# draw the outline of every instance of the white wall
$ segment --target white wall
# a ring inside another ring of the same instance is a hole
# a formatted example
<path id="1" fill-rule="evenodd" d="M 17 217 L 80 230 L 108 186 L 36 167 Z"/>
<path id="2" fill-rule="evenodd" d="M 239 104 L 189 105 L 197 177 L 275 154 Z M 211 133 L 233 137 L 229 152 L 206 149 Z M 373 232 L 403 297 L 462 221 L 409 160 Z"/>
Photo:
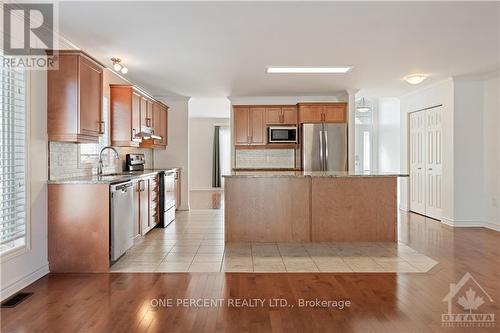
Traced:
<path id="1" fill-rule="evenodd" d="M 182 167 L 181 180 L 181 204 L 180 209 L 185 210 L 189 210 L 189 135 L 188 98 L 170 97 L 155 97 L 169 106 L 168 115 L 168 145 L 166 150 L 154 150 L 154 168 L 178 167 Z"/>
<path id="2" fill-rule="evenodd" d="M 418 89 L 413 92 L 400 97 L 401 122 L 400 133 L 401 137 L 400 142 L 400 161 L 401 171 L 405 173 L 409 173 L 408 158 L 408 121 L 409 113 L 442 104 L 443 159 L 443 174 L 442 189 L 443 195 L 442 199 L 443 217 L 453 220 L 454 216 L 453 207 L 453 147 L 453 101 L 454 90 L 452 78 Z M 408 193 L 408 178 L 404 178 L 400 180 L 400 208 L 404 210 L 409 210 Z"/>
<path id="3" fill-rule="evenodd" d="M 489 79 L 484 82 L 483 99 L 483 140 L 484 144 L 483 167 L 485 177 L 484 181 L 485 199 L 486 208 L 485 215 L 486 222 L 491 229 L 500 230 L 500 207 L 499 203 L 500 193 L 500 92 L 500 79 L 497 77 Z"/>
<path id="4" fill-rule="evenodd" d="M 1 263 L 1 296 L 2 300 L 40 278 L 48 273 L 47 228 L 47 179 L 48 175 L 47 128 L 47 74 L 43 71 L 31 71 L 29 82 L 29 103 L 27 109 L 29 116 L 30 129 L 28 146 L 29 154 L 29 203 L 30 207 L 29 222 L 30 248 L 25 252 Z"/>
<path id="5" fill-rule="evenodd" d="M 400 100 L 397 98 L 380 98 L 379 101 L 377 111 L 377 144 L 375 147 L 379 149 L 377 153 L 378 161 L 378 170 L 381 172 L 399 172 L 401 159 L 400 154 L 400 120 L 401 116 L 400 111 Z"/>
<path id="6" fill-rule="evenodd" d="M 208 98 L 200 97 L 192 97 L 189 101 L 189 117 L 191 118 L 195 117 L 210 118 L 229 118 L 230 114 L 231 104 L 228 98 L 224 97 L 206 97 Z"/>
<path id="7" fill-rule="evenodd" d="M 500 231 L 499 211 L 500 177 L 500 115 L 499 79 L 497 75 L 466 77 L 456 77 L 422 89 L 401 97 L 401 166 L 408 173 L 407 140 L 407 114 L 412 111 L 436 105 L 442 104 L 443 120 L 442 126 L 443 134 L 443 176 L 442 193 L 443 211 L 442 222 L 455 226 L 483 226 Z M 403 190 L 402 197 L 407 206 L 407 196 Z M 407 188 L 407 182 L 403 185 Z"/>
<path id="8" fill-rule="evenodd" d="M 189 147 L 190 179 L 190 190 L 204 190 L 212 188 L 213 149 L 214 133 L 214 124 L 226 124 L 228 127 L 231 119 L 227 118 L 197 118 L 189 118 Z M 191 111 L 191 103 L 190 105 L 190 113 Z"/>

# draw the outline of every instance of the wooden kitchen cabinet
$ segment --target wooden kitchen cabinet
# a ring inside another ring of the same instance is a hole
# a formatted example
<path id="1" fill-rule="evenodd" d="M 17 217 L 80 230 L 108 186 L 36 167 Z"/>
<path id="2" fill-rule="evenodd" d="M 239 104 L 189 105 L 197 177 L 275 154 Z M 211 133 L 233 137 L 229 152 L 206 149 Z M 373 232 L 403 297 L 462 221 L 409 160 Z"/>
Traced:
<path id="1" fill-rule="evenodd" d="M 266 145 L 266 109 L 263 107 L 233 107 L 233 126 L 234 130 L 233 135 L 235 145 Z"/>
<path id="2" fill-rule="evenodd" d="M 250 137 L 250 145 L 266 145 L 266 137 L 267 137 L 266 133 L 265 112 L 265 108 L 255 107 L 257 108 L 251 108 L 249 113 L 250 125 L 249 135 Z"/>
<path id="3" fill-rule="evenodd" d="M 98 142 L 100 136 L 104 130 L 104 122 L 102 115 L 103 65 L 83 51 L 64 51 L 59 51 L 56 59 L 58 68 L 54 70 L 47 71 L 48 95 L 47 128 L 49 141 L 78 142 Z M 49 55 L 53 55 L 53 51 L 48 51 Z"/>
<path id="4" fill-rule="evenodd" d="M 143 236 L 150 231 L 151 227 L 150 215 L 149 180 L 147 179 L 141 179 L 138 181 L 139 185 L 139 190 L 138 194 L 139 198 L 139 212 L 140 234 Z"/>
<path id="5" fill-rule="evenodd" d="M 150 112 L 148 104 L 148 100 L 143 96 L 141 96 L 140 105 L 140 122 L 141 130 L 145 128 L 147 128 L 151 127 L 151 122 L 152 116 Z"/>
<path id="6" fill-rule="evenodd" d="M 233 129 L 234 145 L 245 145 L 249 144 L 249 108 L 245 107 L 234 107 L 233 112 Z"/>
<path id="7" fill-rule="evenodd" d="M 298 113 L 297 108 L 296 106 L 292 106 L 288 107 L 283 107 L 282 110 L 282 114 L 283 124 L 290 125 L 296 125 L 298 116 L 297 113 Z"/>
<path id="8" fill-rule="evenodd" d="M 146 97 L 138 90 L 131 85 L 117 85 L 111 84 L 110 89 L 111 133 L 112 146 L 155 148 L 165 149 L 168 142 L 168 106 L 158 101 L 153 101 Z M 136 137 L 146 127 L 151 127 L 154 134 L 161 136 L 162 140 L 143 139 Z"/>
<path id="9" fill-rule="evenodd" d="M 151 104 L 151 119 L 150 126 L 152 129 L 154 134 L 161 137 L 161 139 L 146 139 L 142 140 L 140 147 L 147 148 L 156 148 L 165 149 L 168 144 L 168 107 L 160 102 L 156 101 Z"/>
<path id="10" fill-rule="evenodd" d="M 139 124 L 139 112 L 140 96 L 133 91 L 133 86 L 129 85 L 110 85 L 110 108 L 111 130 L 111 143 L 113 146 L 126 147 L 138 147 L 141 140 L 135 137 L 140 132 Z"/>
<path id="11" fill-rule="evenodd" d="M 299 104 L 298 112 L 299 114 L 299 122 L 302 123 L 319 123 L 323 121 L 323 106 L 321 105 L 305 105 Z"/>
<path id="12" fill-rule="evenodd" d="M 266 107 L 266 125 L 297 125 L 297 108 L 294 106 L 274 106 L 272 107 Z"/>
<path id="13" fill-rule="evenodd" d="M 299 103 L 298 106 L 299 119 L 299 123 L 318 123 L 322 122 L 333 123 L 343 123 L 347 122 L 347 103 Z"/>
<path id="14" fill-rule="evenodd" d="M 133 139 L 141 130 L 141 118 L 140 111 L 141 101 L 141 97 L 137 92 L 133 91 L 132 92 L 132 131 Z"/>
<path id="15" fill-rule="evenodd" d="M 149 225 L 150 229 L 154 228 L 159 222 L 159 217 L 158 213 L 159 209 L 159 192 L 158 175 L 149 178 Z"/>
<path id="16" fill-rule="evenodd" d="M 324 106 L 324 122 L 331 123 L 343 123 L 347 122 L 347 107 L 346 103 L 337 103 L 335 104 L 329 104 Z"/>
<path id="17" fill-rule="evenodd" d="M 165 147 L 168 146 L 168 108 L 166 105 L 162 105 L 162 110 L 163 110 L 160 115 L 160 127 L 159 125 L 161 137 L 162 135 L 161 145 Z"/>

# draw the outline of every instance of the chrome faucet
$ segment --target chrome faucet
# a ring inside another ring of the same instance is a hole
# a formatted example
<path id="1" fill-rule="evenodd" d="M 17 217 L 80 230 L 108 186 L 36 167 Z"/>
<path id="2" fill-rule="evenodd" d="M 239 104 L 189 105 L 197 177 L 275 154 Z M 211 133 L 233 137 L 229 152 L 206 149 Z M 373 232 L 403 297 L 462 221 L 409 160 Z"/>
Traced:
<path id="1" fill-rule="evenodd" d="M 113 147 L 111 146 L 106 146 L 102 148 L 99 154 L 99 159 L 98 163 L 97 172 L 98 175 L 102 175 L 103 171 L 102 153 L 107 149 L 110 149 L 114 151 L 116 155 L 116 159 L 119 160 L 119 154 L 117 150 Z"/>

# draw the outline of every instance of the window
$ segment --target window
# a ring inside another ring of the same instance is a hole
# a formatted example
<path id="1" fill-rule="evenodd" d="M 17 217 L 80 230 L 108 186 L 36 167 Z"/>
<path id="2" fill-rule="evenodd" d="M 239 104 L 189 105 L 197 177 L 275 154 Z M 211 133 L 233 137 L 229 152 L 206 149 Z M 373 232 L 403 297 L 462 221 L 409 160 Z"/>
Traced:
<path id="1" fill-rule="evenodd" d="M 25 71 L 20 69 L 0 67 L 0 97 L 1 101 L 0 134 L 0 170 L 0 254 L 4 255 L 25 247 L 27 243 L 26 235 L 27 227 L 27 184 L 26 127 L 26 75 Z M 0 55 L 0 59 L 3 63 L 3 56 Z"/>

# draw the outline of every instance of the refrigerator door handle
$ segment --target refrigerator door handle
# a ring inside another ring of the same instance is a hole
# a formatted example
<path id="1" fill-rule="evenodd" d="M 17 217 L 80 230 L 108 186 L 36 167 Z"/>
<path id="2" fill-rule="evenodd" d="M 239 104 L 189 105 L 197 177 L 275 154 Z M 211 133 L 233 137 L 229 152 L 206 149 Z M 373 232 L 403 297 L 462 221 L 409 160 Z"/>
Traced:
<path id="1" fill-rule="evenodd" d="M 324 131 L 324 139 L 325 143 L 324 147 L 325 147 L 324 171 L 327 171 L 328 169 L 328 138 L 327 131 Z"/>
<path id="2" fill-rule="evenodd" d="M 323 171 L 324 167 L 323 169 L 324 165 L 323 150 L 323 131 L 319 131 L 319 142 L 320 150 L 319 148 L 320 158 L 320 166 Z"/>

